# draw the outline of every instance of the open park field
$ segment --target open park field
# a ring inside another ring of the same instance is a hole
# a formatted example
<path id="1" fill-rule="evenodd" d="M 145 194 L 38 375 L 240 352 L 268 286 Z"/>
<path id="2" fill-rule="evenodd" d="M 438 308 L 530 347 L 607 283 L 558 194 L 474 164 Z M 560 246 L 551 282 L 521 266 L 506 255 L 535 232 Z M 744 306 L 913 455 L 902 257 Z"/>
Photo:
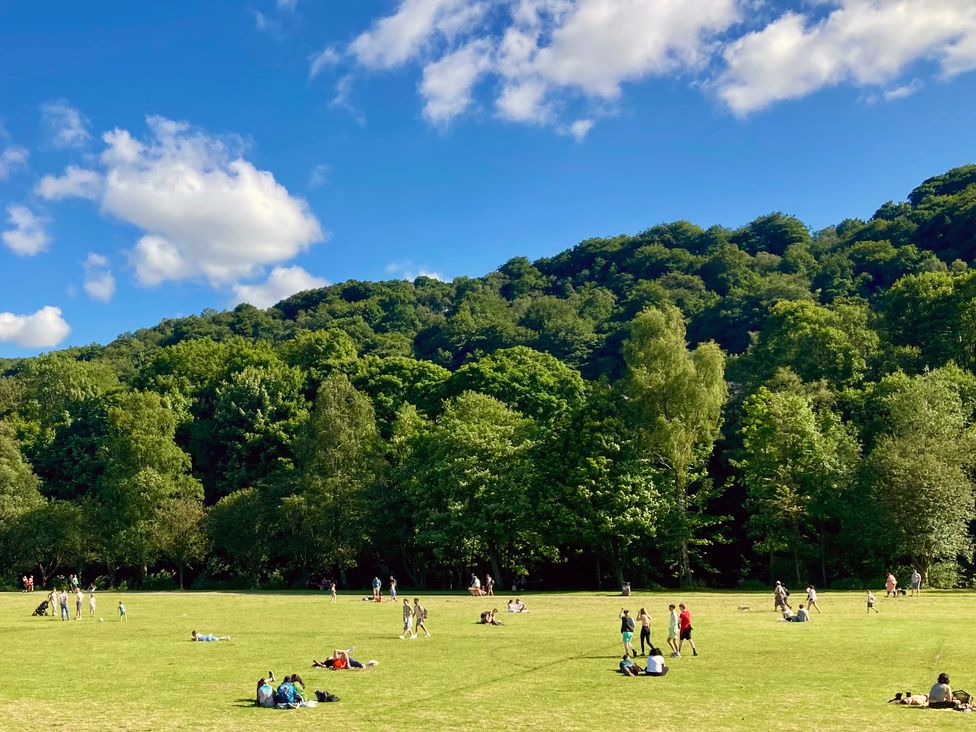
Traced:
<path id="1" fill-rule="evenodd" d="M 976 729 L 976 715 L 885 705 L 896 690 L 927 691 L 939 670 L 948 672 L 955 688 L 976 691 L 976 593 L 929 591 L 920 598 L 878 599 L 879 614 L 866 615 L 862 593 L 821 592 L 823 612 L 806 625 L 778 622 L 769 594 L 719 593 L 637 593 L 631 599 L 588 593 L 524 595 L 530 614 L 502 615 L 503 628 L 475 624 L 480 610 L 506 603 L 446 593 L 422 595 L 429 612 L 430 639 L 400 640 L 401 612 L 397 603 L 374 604 L 347 593 L 331 606 L 327 593 L 98 593 L 98 619 L 69 622 L 29 616 L 45 594 L 0 594 L 0 628 L 7 692 L 0 699 L 0 727 L 13 730 L 314 729 L 368 730 L 513 729 L 757 730 Z M 701 656 L 667 660 L 672 669 L 667 678 L 625 678 L 615 671 L 621 652 L 617 614 L 623 605 L 635 613 L 643 605 L 653 617 L 652 640 L 664 646 L 667 603 L 682 601 L 689 605 Z M 308 690 L 325 689 L 337 694 L 342 702 L 294 711 L 254 708 L 255 681 L 269 671 L 302 674 Z M 354 644 L 357 659 L 380 661 L 371 671 L 311 670 L 311 659 Z M 233 636 L 231 642 L 191 643 L 192 629 Z M 120 624 L 114 608 L 121 597 L 128 608 L 128 622 Z"/>

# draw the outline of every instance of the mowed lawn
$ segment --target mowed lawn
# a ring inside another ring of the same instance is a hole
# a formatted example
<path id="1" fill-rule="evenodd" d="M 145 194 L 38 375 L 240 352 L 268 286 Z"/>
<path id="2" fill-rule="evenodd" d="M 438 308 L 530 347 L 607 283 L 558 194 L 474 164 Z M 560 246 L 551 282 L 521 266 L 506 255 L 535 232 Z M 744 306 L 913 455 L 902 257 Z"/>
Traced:
<path id="1" fill-rule="evenodd" d="M 976 594 L 931 592 L 918 599 L 878 600 L 879 614 L 866 614 L 862 593 L 821 592 L 824 613 L 803 626 L 776 621 L 769 594 L 717 593 L 640 593 L 627 599 L 597 593 L 525 594 L 529 614 L 503 616 L 503 628 L 476 625 L 479 612 L 493 605 L 504 610 L 505 596 L 492 601 L 453 594 L 424 594 L 432 639 L 400 640 L 401 612 L 398 604 L 364 602 L 348 593 L 332 606 L 326 593 L 98 593 L 98 619 L 69 622 L 29 616 L 45 594 L 0 594 L 0 629 L 7 693 L 0 697 L 0 728 L 73 730 L 254 729 L 428 730 L 432 729 L 555 730 L 631 729 L 640 730 L 859 730 L 881 728 L 976 729 L 976 715 L 895 707 L 884 703 L 898 690 L 927 691 L 939 670 L 950 674 L 954 687 L 976 692 Z M 653 615 L 653 641 L 664 645 L 667 603 L 684 600 L 690 607 L 701 656 L 667 660 L 673 669 L 667 678 L 625 678 L 615 672 L 621 652 L 617 614 L 623 605 L 636 613 L 642 605 Z M 301 673 L 309 690 L 326 689 L 342 697 L 339 703 L 289 711 L 253 707 L 254 682 L 268 671 Z M 309 668 L 312 660 L 355 643 L 355 658 L 380 661 L 375 670 L 334 672 Z M 191 643 L 192 629 L 233 636 L 231 643 Z M 128 622 L 120 624 L 114 609 L 121 596 L 129 610 Z"/>

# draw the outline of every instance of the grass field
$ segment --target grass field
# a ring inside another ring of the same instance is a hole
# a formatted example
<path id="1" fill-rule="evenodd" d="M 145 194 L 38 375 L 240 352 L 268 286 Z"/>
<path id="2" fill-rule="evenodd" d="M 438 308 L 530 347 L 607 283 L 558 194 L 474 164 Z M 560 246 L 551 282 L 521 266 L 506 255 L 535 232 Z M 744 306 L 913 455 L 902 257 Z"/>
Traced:
<path id="1" fill-rule="evenodd" d="M 99 593 L 98 612 L 105 622 L 29 617 L 44 595 L 0 594 L 0 642 L 4 651 L 7 693 L 0 697 L 0 728 L 45 730 L 256 729 L 427 730 L 431 729 L 566 730 L 605 728 L 709 730 L 863 730 L 883 727 L 959 729 L 976 727 L 976 714 L 902 708 L 884 704 L 897 690 L 927 691 L 939 670 L 950 674 L 954 687 L 976 691 L 976 594 L 930 592 L 917 599 L 878 600 L 879 614 L 866 615 L 861 593 L 820 593 L 824 612 L 805 625 L 778 622 L 768 594 L 718 593 L 639 593 L 628 599 L 591 593 L 523 594 L 531 613 L 503 616 L 505 627 L 485 627 L 474 623 L 487 601 L 458 595 L 422 595 L 429 610 L 430 639 L 399 640 L 401 609 L 394 603 L 375 605 L 344 595 L 332 606 L 326 593 Z M 700 656 L 667 660 L 673 669 L 666 678 L 626 678 L 615 672 L 621 652 L 617 614 L 624 604 L 634 613 L 644 605 L 655 620 L 651 638 L 663 646 L 667 603 L 684 600 L 691 609 Z M 252 702 L 256 680 L 268 671 L 302 674 L 308 689 L 328 689 L 343 699 L 340 703 L 289 711 L 254 708 Z M 359 660 L 378 659 L 378 668 L 367 672 L 312 670 L 311 660 L 355 643 Z M 191 643 L 192 629 L 233 636 L 230 643 Z M 114 610 L 120 596 L 129 610 L 128 623 L 119 623 Z M 503 610 L 506 597 L 492 604 Z"/>

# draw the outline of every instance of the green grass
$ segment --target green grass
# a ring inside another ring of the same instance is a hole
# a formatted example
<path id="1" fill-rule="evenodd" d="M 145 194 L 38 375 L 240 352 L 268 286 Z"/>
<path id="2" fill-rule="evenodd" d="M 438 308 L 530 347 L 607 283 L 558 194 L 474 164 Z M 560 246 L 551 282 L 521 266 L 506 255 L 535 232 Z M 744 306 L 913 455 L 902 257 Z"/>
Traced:
<path id="1" fill-rule="evenodd" d="M 326 593 L 100 593 L 98 622 L 29 617 L 45 594 L 0 594 L 0 635 L 8 680 L 0 704 L 1 729 L 139 730 L 156 729 L 256 729 L 427 730 L 432 729 L 553 730 L 634 729 L 863 730 L 891 726 L 920 729 L 972 729 L 975 715 L 885 705 L 895 690 L 927 691 L 939 671 L 950 673 L 954 687 L 976 691 L 976 594 L 927 592 L 921 599 L 878 600 L 879 614 L 867 615 L 860 593 L 820 593 L 825 614 L 804 625 L 781 623 L 771 611 L 771 595 L 720 593 L 640 593 L 628 599 L 591 593 L 523 595 L 532 613 L 502 616 L 505 627 L 483 627 L 474 622 L 489 601 L 457 595 L 424 595 L 432 638 L 400 641 L 400 606 L 368 603 L 347 595 L 331 606 Z M 625 678 L 614 672 L 621 653 L 617 615 L 621 606 L 648 609 L 654 620 L 652 639 L 663 645 L 667 602 L 688 602 L 701 655 L 668 661 L 673 671 L 665 678 Z M 341 697 L 341 703 L 291 711 L 257 709 L 252 704 L 255 682 L 270 668 L 278 675 L 300 672 L 310 690 L 327 689 Z M 310 660 L 355 643 L 359 660 L 378 659 L 379 667 L 369 672 L 312 670 Z M 191 629 L 233 636 L 231 643 L 191 643 Z M 128 623 L 120 624 L 113 609 L 121 596 L 129 609 Z M 505 597 L 492 603 L 503 610 Z"/>

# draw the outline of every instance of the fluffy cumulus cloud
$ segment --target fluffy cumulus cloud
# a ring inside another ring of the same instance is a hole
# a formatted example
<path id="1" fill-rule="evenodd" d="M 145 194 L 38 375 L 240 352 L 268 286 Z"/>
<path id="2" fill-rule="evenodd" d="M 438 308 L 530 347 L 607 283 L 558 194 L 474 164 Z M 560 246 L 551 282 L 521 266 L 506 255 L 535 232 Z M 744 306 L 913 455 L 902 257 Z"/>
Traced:
<path id="1" fill-rule="evenodd" d="M 310 59 L 310 77 L 326 68 L 351 62 L 370 72 L 415 64 L 422 73 L 418 87 L 426 120 L 443 126 L 473 108 L 493 109 L 497 116 L 510 121 L 551 126 L 555 131 L 582 141 L 598 117 L 611 113 L 628 85 L 651 77 L 680 78 L 712 93 L 733 113 L 743 115 L 781 100 L 804 96 L 829 85 L 848 84 L 876 87 L 870 99 L 895 100 L 914 92 L 923 85 L 910 68 L 928 62 L 942 79 L 976 69 L 976 2 L 969 0 L 707 0 L 400 0 L 391 13 L 376 19 L 343 50 L 332 46 Z M 487 105 L 476 105 L 479 93 L 491 96 Z M 576 121 L 567 115 L 574 106 Z"/>
<path id="2" fill-rule="evenodd" d="M 105 256 L 90 252 L 83 265 L 85 275 L 83 288 L 90 298 L 102 302 L 110 302 L 116 290 L 116 283 L 107 258 Z"/>
<path id="3" fill-rule="evenodd" d="M 91 138 L 88 121 L 80 111 L 63 99 L 48 102 L 41 106 L 41 111 L 51 142 L 54 147 L 63 149 L 81 147 L 85 145 Z"/>
<path id="4" fill-rule="evenodd" d="M 29 156 L 29 151 L 23 147 L 11 145 L 0 151 L 0 181 L 6 180 L 17 169 L 26 166 Z"/>
<path id="5" fill-rule="evenodd" d="M 48 200 L 59 200 L 64 198 L 75 197 L 97 200 L 100 196 L 102 185 L 102 176 L 97 171 L 69 165 L 62 176 L 48 175 L 42 177 L 36 188 L 37 194 Z"/>
<path id="6" fill-rule="evenodd" d="M 9 205 L 7 209 L 7 220 L 12 227 L 0 233 L 0 238 L 7 247 L 16 254 L 23 256 L 32 256 L 47 250 L 50 243 L 50 237 L 46 230 L 46 220 L 36 215 L 27 207 L 20 205 Z"/>
<path id="7" fill-rule="evenodd" d="M 66 338 L 70 331 L 70 327 L 63 317 L 59 308 L 51 306 L 45 306 L 33 314 L 27 315 L 19 315 L 8 312 L 0 312 L 0 341 L 13 343 L 24 348 L 39 348 L 56 346 Z"/>
<path id="8" fill-rule="evenodd" d="M 971 0 L 841 0 L 828 3 L 829 12 L 823 17 L 787 12 L 763 28 L 747 34 L 732 42 L 723 52 L 726 68 L 717 80 L 718 95 L 734 113 L 745 114 L 781 100 L 801 97 L 825 87 L 846 83 L 858 86 L 894 87 L 885 94 L 888 99 L 903 97 L 918 87 L 917 79 L 910 84 L 899 83 L 906 69 L 920 61 L 930 61 L 947 77 L 976 69 L 976 3 Z"/>
<path id="9" fill-rule="evenodd" d="M 285 267 L 274 267 L 265 282 L 258 284 L 238 284 L 233 287 L 234 299 L 232 304 L 247 303 L 262 309 L 267 308 L 296 293 L 306 290 L 324 287 L 329 283 L 325 280 L 312 275 L 299 266 Z"/>
<path id="10" fill-rule="evenodd" d="M 320 224 L 303 199 L 293 197 L 268 171 L 261 171 L 234 150 L 235 143 L 212 136 L 182 123 L 160 117 L 149 117 L 149 137 L 140 140 L 124 129 L 116 129 L 103 135 L 104 146 L 98 171 L 68 169 L 63 176 L 39 184 L 39 193 L 51 198 L 73 196 L 97 199 L 103 213 L 139 228 L 143 234 L 128 255 L 139 282 L 149 287 L 170 280 L 203 278 L 218 288 L 261 273 L 264 268 L 289 260 L 325 237 Z"/>

